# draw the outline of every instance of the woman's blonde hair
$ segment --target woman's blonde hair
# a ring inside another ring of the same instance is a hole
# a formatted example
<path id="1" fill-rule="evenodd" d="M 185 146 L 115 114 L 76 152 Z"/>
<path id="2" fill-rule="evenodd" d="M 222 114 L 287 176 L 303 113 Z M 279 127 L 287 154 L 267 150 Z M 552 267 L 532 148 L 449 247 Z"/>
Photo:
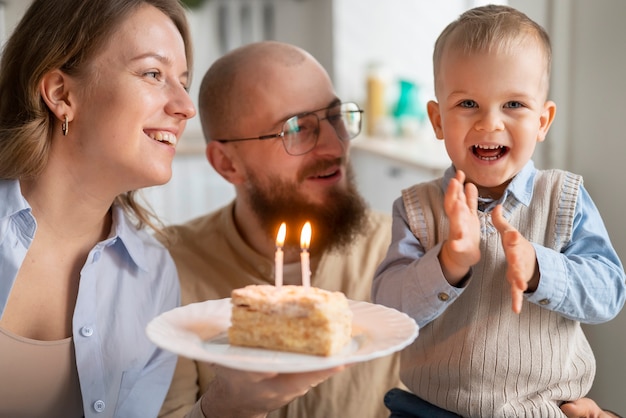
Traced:
<path id="1" fill-rule="evenodd" d="M 153 5 L 171 19 L 183 37 L 188 68 L 192 69 L 192 49 L 190 33 L 185 10 L 178 0 L 34 0 L 15 29 L 5 45 L 0 63 L 0 179 L 13 179 L 34 178 L 40 174 L 47 163 L 55 117 L 45 104 L 39 92 L 39 85 L 45 74 L 58 68 L 67 74 L 77 76 L 105 45 L 113 33 L 132 12 L 144 4 Z M 147 225 L 158 231 L 155 225 L 160 223 L 155 215 L 136 201 L 136 191 L 130 191 L 116 197 L 116 201 L 136 222 L 139 228 Z"/>

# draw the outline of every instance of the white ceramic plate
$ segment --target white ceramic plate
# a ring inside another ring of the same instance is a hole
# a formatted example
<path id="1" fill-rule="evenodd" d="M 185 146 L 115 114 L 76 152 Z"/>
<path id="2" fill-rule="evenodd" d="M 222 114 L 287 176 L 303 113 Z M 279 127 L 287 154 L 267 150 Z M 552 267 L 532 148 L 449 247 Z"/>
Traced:
<path id="1" fill-rule="evenodd" d="M 374 304 L 349 300 L 350 307 L 353 312 L 353 339 L 339 354 L 327 357 L 300 354 L 278 351 L 232 346 L 228 344 L 227 330 L 230 325 L 231 307 L 230 298 L 188 304 L 164 313 L 152 320 L 148 325 L 146 331 L 149 338 L 159 347 L 183 356 L 236 369 L 260 372 L 302 372 L 326 369 L 340 365 L 365 361 L 384 356 L 400 350 L 410 344 L 418 336 L 418 328 L 414 320 L 397 310 Z"/>

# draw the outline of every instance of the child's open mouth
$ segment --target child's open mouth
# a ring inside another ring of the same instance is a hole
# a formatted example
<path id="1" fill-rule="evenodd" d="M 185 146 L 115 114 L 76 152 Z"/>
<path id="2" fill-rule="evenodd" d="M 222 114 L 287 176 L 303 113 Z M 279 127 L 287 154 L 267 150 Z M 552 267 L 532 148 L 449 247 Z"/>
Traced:
<path id="1" fill-rule="evenodd" d="M 472 150 L 473 154 L 478 158 L 485 161 L 491 161 L 496 160 L 502 157 L 508 153 L 509 149 L 508 147 L 500 145 L 473 145 Z"/>

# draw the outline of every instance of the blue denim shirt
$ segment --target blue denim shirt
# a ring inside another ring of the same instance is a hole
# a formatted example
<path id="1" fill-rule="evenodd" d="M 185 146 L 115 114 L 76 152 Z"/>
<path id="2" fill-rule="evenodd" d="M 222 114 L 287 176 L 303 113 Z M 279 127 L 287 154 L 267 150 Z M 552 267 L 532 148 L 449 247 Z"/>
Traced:
<path id="1" fill-rule="evenodd" d="M 590 324 L 601 323 L 614 318 L 620 311 L 626 299 L 626 278 L 622 264 L 611 243 L 605 226 L 598 210 L 587 191 L 581 184 L 575 211 L 571 241 L 562 253 L 534 244 L 541 280 L 535 292 L 523 294 L 528 301 L 541 304 L 544 308 L 557 312 L 570 319 Z M 392 241 L 387 254 L 375 273 L 373 288 L 373 300 L 378 303 L 398 309 L 408 314 L 422 327 L 440 315 L 452 301 L 462 294 L 464 288 L 451 286 L 443 275 L 438 258 L 442 243 L 438 244 L 427 253 L 410 230 L 406 211 L 401 197 L 394 202 L 393 209 Z M 528 207 L 531 203 L 535 175 L 537 170 L 530 160 L 510 183 L 500 199 L 487 204 L 483 210 L 487 213 L 510 196 Z M 403 298 L 404 281 L 415 279 L 420 276 L 421 294 Z M 457 171 L 451 166 L 445 173 L 440 186 L 445 190 Z M 439 301 L 438 294 L 446 293 L 450 299 L 445 302 Z M 410 306 L 402 305 L 410 299 Z"/>
<path id="2" fill-rule="evenodd" d="M 178 278 L 174 263 L 166 249 L 145 231 L 138 231 L 129 221 L 120 207 L 113 205 L 113 223 L 109 238 L 94 245 L 81 272 L 79 289 L 73 316 L 72 331 L 85 417 L 156 417 L 169 387 L 176 363 L 176 356 L 158 348 L 146 337 L 145 328 L 149 321 L 160 314 L 179 305 L 180 293 Z M 0 318 L 4 311 L 13 284 L 36 231 L 36 221 L 28 204 L 21 194 L 18 181 L 0 179 Z"/>

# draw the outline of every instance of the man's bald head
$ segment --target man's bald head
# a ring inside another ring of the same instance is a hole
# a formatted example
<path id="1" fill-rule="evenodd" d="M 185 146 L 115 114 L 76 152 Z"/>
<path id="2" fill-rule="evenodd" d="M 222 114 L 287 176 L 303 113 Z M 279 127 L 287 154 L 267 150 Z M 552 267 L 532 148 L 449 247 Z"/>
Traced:
<path id="1" fill-rule="evenodd" d="M 207 142 L 211 140 L 228 134 L 227 129 L 235 125 L 242 116 L 255 111 L 255 107 L 260 105 L 257 101 L 257 92 L 267 88 L 275 69 L 279 67 L 293 67 L 301 65 L 306 61 L 311 61 L 319 65 L 315 59 L 307 52 L 293 45 L 271 41 L 264 41 L 243 46 L 236 49 L 216 60 L 206 73 L 201 83 L 199 97 L 199 112 L 204 135 Z"/>

